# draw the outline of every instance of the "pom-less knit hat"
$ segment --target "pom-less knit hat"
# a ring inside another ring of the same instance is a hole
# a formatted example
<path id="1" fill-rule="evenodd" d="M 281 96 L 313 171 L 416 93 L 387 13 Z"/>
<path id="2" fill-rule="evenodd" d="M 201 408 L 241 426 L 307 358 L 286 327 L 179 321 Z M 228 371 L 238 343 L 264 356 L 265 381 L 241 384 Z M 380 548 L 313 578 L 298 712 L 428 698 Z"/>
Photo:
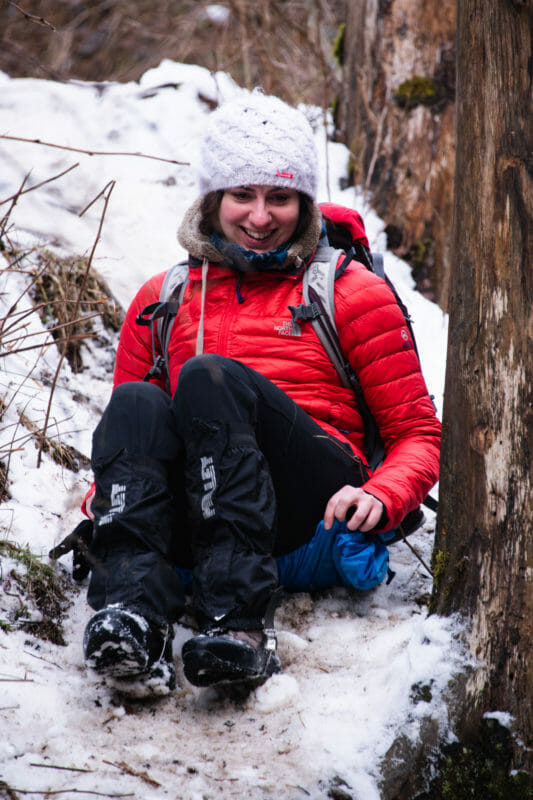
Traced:
<path id="1" fill-rule="evenodd" d="M 308 195 L 315 201 L 318 181 L 317 153 L 310 124 L 302 112 L 288 105 L 278 98 L 256 91 L 227 102 L 210 115 L 201 147 L 198 174 L 200 192 L 202 196 L 210 192 L 237 186 L 264 185 L 291 188 Z"/>

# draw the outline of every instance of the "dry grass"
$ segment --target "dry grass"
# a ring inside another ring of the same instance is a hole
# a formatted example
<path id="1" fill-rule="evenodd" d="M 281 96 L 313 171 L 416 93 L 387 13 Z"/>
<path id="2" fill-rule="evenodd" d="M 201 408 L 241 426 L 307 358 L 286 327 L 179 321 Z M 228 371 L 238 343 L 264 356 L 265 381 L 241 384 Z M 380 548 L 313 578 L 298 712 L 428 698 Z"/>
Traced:
<path id="1" fill-rule="evenodd" d="M 1 627 L 5 630 L 20 628 L 40 638 L 58 645 L 65 645 L 62 623 L 62 617 L 70 602 L 67 596 L 68 581 L 65 575 L 56 571 L 32 553 L 28 547 L 22 547 L 7 540 L 0 540 L 0 557 L 2 587 L 4 594 L 15 601 L 0 622 Z M 5 562 L 1 559 L 8 559 L 14 564 L 4 572 Z M 36 615 L 32 612 L 38 611 L 38 619 L 31 619 Z"/>
<path id="2" fill-rule="evenodd" d="M 96 81 L 111 80 L 125 81 L 136 80 L 149 68 L 156 66 L 164 59 L 198 64 L 212 70 L 227 70 L 240 85 L 250 88 L 259 85 L 291 102 L 305 102 L 323 105 L 325 92 L 330 103 L 338 91 L 337 65 L 333 56 L 335 37 L 344 18 L 345 3 L 341 0 L 223 0 L 218 4 L 227 10 L 227 20 L 216 21 L 207 10 L 213 3 L 196 0 L 99 0 L 28 0 L 23 4 L 24 10 L 39 19 L 30 19 L 7 0 L 0 8 L 0 69 L 15 77 L 30 76 L 67 80 L 73 78 Z"/>
<path id="3" fill-rule="evenodd" d="M 78 472 L 81 468 L 90 469 L 90 459 L 81 453 L 74 447 L 58 441 L 52 437 L 44 433 L 39 426 L 30 420 L 23 412 L 19 412 L 19 417 L 21 425 L 31 432 L 31 437 L 35 442 L 37 449 L 45 453 L 49 453 L 55 463 L 73 472 Z M 0 466 L 0 482 L 1 480 L 1 464 Z"/>
<path id="4" fill-rule="evenodd" d="M 38 265 L 31 293 L 36 308 L 42 321 L 50 330 L 59 347 L 60 352 L 64 352 L 73 372 L 80 372 L 83 368 L 82 347 L 83 339 L 94 334 L 94 315 L 99 315 L 105 327 L 113 331 L 120 330 L 124 315 L 122 308 L 113 298 L 106 282 L 91 269 L 87 273 L 88 259 L 81 257 L 62 258 L 46 249 L 37 254 L 36 261 Z M 82 313 L 74 319 L 78 308 Z"/>
<path id="5" fill-rule="evenodd" d="M 6 391 L 0 399 L 0 419 L 6 417 L 11 407 L 15 408 L 18 402 L 17 397 L 36 368 L 42 354 L 55 343 L 60 353 L 54 376 L 45 378 L 50 388 L 45 416 L 37 422 L 19 408 L 4 429 L 5 438 L 0 444 L 0 502 L 9 499 L 8 476 L 12 456 L 33 440 L 38 451 L 37 468 L 41 464 L 42 453 L 49 453 L 55 462 L 72 471 L 89 467 L 88 459 L 74 448 L 49 435 L 53 396 L 64 360 L 68 360 L 73 371 L 83 369 L 82 348 L 83 341 L 102 334 L 94 325 L 96 316 L 101 319 L 101 324 L 114 332 L 120 329 L 124 315 L 122 308 L 111 296 L 108 287 L 92 268 L 92 258 L 100 236 L 112 184 L 103 189 L 104 207 L 90 257 L 61 257 L 39 246 L 23 252 L 14 244 L 13 227 L 10 222 L 10 215 L 19 196 L 24 190 L 25 180 L 16 194 L 6 200 L 0 200 L 0 205 L 11 202 L 8 210 L 0 220 L 0 248 L 5 266 L 0 273 L 18 288 L 9 301 L 2 299 L 3 306 L 0 312 L 0 367 L 6 357 L 20 357 L 20 365 L 28 365 L 26 354 L 32 350 L 36 357 L 32 366 L 21 366 L 24 371 L 18 382 L 6 382 Z M 45 327 L 32 325 L 37 314 Z M 38 185 L 26 191 L 38 189 Z"/>

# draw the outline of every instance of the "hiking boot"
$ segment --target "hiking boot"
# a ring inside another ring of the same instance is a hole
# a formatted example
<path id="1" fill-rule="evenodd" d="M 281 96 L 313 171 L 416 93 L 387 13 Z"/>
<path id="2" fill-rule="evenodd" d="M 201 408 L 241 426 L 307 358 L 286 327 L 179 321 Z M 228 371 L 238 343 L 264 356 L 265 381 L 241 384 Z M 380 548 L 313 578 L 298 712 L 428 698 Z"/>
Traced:
<path id="1" fill-rule="evenodd" d="M 108 606 L 94 614 L 87 625 L 84 633 L 83 646 L 86 665 L 119 690 L 135 696 L 157 695 L 166 694 L 176 687 L 176 673 L 173 661 L 172 649 L 173 627 L 168 624 L 160 626 L 150 622 L 142 616 L 117 604 Z"/>
<path id="2" fill-rule="evenodd" d="M 273 674 L 281 671 L 281 664 L 276 652 L 276 638 L 274 629 L 250 631 L 237 631 L 214 628 L 185 642 L 182 649 L 182 657 L 185 676 L 191 684 L 200 687 L 212 686 L 219 684 L 242 684 L 252 688 L 262 684 Z"/>

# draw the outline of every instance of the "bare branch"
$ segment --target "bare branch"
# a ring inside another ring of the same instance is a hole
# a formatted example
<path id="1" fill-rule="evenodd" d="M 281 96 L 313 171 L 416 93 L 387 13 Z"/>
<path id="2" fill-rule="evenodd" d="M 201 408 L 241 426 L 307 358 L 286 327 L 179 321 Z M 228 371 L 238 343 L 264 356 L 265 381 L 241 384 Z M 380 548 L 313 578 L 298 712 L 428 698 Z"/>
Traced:
<path id="1" fill-rule="evenodd" d="M 10 352 L 0 352 L 0 358 L 9 355 L 13 350 L 13 346 L 18 342 L 25 339 L 37 336 L 46 336 L 51 333 L 70 327 L 77 324 L 86 322 L 94 318 L 101 316 L 100 311 L 89 314 L 72 319 L 64 323 L 59 323 L 51 327 L 44 330 L 35 331 L 32 333 L 24 333 L 14 338 L 7 341 L 1 341 L 3 348 L 7 349 L 11 346 Z M 70 338 L 74 339 L 81 338 L 87 338 L 87 333 L 79 333 L 81 334 L 73 334 Z M 15 334 L 19 331 L 25 331 L 25 327 L 21 326 L 10 333 Z M 53 341 L 67 341 L 64 339 L 60 340 L 56 339 Z M 21 352 L 17 347 L 14 352 Z M 88 334 L 93 335 L 92 331 Z"/>
<path id="2" fill-rule="evenodd" d="M 22 330 L 24 326 L 22 324 L 23 320 L 42 309 L 51 307 L 64 305 L 65 299 L 61 298 L 56 300 L 48 300 L 37 303 L 34 307 L 17 311 L 13 308 L 4 319 L 0 321 L 0 343 L 3 337 L 8 331 L 15 334 L 18 330 Z M 81 301 L 79 305 L 100 305 L 106 303 L 106 297 L 100 299 Z M 101 316 L 101 312 L 96 312 L 91 316 L 81 317 L 76 321 L 81 322 L 96 316 Z M 1 324 L 9 317 L 12 321 L 8 326 Z M 48 332 L 58 329 L 54 328 L 47 328 Z M 5 346 L 4 341 L 1 345 Z"/>
<path id="3" fill-rule="evenodd" d="M 12 0 L 8 0 L 8 3 L 18 11 L 29 21 L 48 28 L 54 31 L 56 30 L 55 26 L 42 17 L 39 17 L 28 12 L 27 12 L 19 6 Z"/>
<path id="4" fill-rule="evenodd" d="M 17 202 L 18 198 L 23 191 L 24 186 L 29 177 L 29 172 L 24 178 L 19 188 L 15 194 L 10 198 L 7 199 L 13 201 L 8 211 L 4 216 L 0 222 L 0 239 L 2 239 L 5 235 L 10 215 Z"/>
<path id="5" fill-rule="evenodd" d="M 16 349 L 16 353 L 20 353 L 41 348 L 43 350 L 53 345 L 63 345 L 68 346 L 69 342 L 93 338 L 96 336 L 95 331 L 88 331 L 90 332 L 73 334 L 62 339 L 57 339 L 42 343 L 21 347 Z M 10 354 L 11 353 L 0 352 L 0 359 Z"/>
<path id="6" fill-rule="evenodd" d="M 131 776 L 138 777 L 143 781 L 149 784 L 156 787 L 160 787 L 162 785 L 160 783 L 153 779 L 145 772 L 141 772 L 133 768 L 123 761 L 115 763 L 107 760 L 103 760 L 103 763 L 114 767 Z"/>
<path id="7" fill-rule="evenodd" d="M 34 763 L 30 762 L 30 766 L 35 767 L 69 771 L 87 773 L 93 773 L 94 770 L 86 768 L 69 767 L 50 764 Z"/>
<path id="8" fill-rule="evenodd" d="M 79 214 L 78 217 L 82 217 L 86 212 L 100 197 L 104 196 L 106 191 L 109 187 L 113 188 L 115 182 L 113 180 L 107 183 L 102 190 L 91 200 Z"/>
<path id="9" fill-rule="evenodd" d="M 5 324 L 6 322 L 11 316 L 15 311 L 21 299 L 26 295 L 29 290 L 35 283 L 39 278 L 42 273 L 45 269 L 43 266 L 42 268 L 33 278 L 31 282 L 30 286 L 24 288 L 24 289 L 13 303 L 2 320 L 0 320 L 0 339 L 6 329 Z"/>
<path id="10" fill-rule="evenodd" d="M 13 792 L 23 794 L 38 794 L 48 797 L 48 796 L 71 793 L 80 794 L 92 795 L 111 798 L 119 798 L 134 797 L 134 793 L 108 793 L 84 789 L 71 788 L 59 790 L 28 790 L 10 787 Z"/>
<path id="11" fill-rule="evenodd" d="M 30 173 L 26 176 L 22 185 L 16 193 L 10 197 L 9 197 L 4 200 L 0 201 L 0 206 L 14 199 L 14 205 L 20 196 L 41 187 L 46 184 L 55 180 L 61 177 L 69 172 L 73 169 L 79 166 L 79 162 L 72 165 L 60 173 L 37 184 L 24 190 L 22 187 L 29 177 Z M 1 136 L 0 134 L 0 138 L 7 138 Z"/>
<path id="12" fill-rule="evenodd" d="M 104 207 L 102 212 L 96 237 L 88 259 L 86 268 L 81 281 L 77 299 L 72 314 L 74 320 L 78 315 L 81 300 L 89 272 L 91 268 L 94 254 L 100 238 L 107 209 L 111 193 L 115 185 L 115 181 L 111 181 L 103 190 L 108 192 L 104 196 Z M 51 387 L 46 414 L 45 420 L 42 432 L 44 441 L 50 417 L 53 397 L 60 371 L 67 351 L 68 343 L 68 336 L 67 341 L 60 356 Z M 40 467 L 43 449 L 41 444 L 38 455 L 37 467 Z M 102 196 L 101 192 L 98 196 Z"/>
<path id="13" fill-rule="evenodd" d="M 97 155 L 100 156 L 122 156 L 146 158 L 171 164 L 189 166 L 190 162 L 174 160 L 142 153 L 138 152 L 123 152 L 90 150 L 52 143 L 43 141 L 39 139 L 30 139 L 22 137 L 18 137 L 5 134 L 0 134 L 0 138 L 8 140 L 35 144 L 73 152 L 82 153 L 91 156 Z"/>

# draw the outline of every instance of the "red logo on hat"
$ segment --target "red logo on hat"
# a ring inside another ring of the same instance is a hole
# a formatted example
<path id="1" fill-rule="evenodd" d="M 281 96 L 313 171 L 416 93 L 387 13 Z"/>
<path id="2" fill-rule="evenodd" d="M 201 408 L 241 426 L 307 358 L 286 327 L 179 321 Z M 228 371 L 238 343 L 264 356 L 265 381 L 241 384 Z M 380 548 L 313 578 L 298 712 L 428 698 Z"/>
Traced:
<path id="1" fill-rule="evenodd" d="M 279 171 L 277 172 L 276 173 L 276 177 L 284 178 L 289 179 L 293 179 L 295 174 L 287 172 Z"/>

